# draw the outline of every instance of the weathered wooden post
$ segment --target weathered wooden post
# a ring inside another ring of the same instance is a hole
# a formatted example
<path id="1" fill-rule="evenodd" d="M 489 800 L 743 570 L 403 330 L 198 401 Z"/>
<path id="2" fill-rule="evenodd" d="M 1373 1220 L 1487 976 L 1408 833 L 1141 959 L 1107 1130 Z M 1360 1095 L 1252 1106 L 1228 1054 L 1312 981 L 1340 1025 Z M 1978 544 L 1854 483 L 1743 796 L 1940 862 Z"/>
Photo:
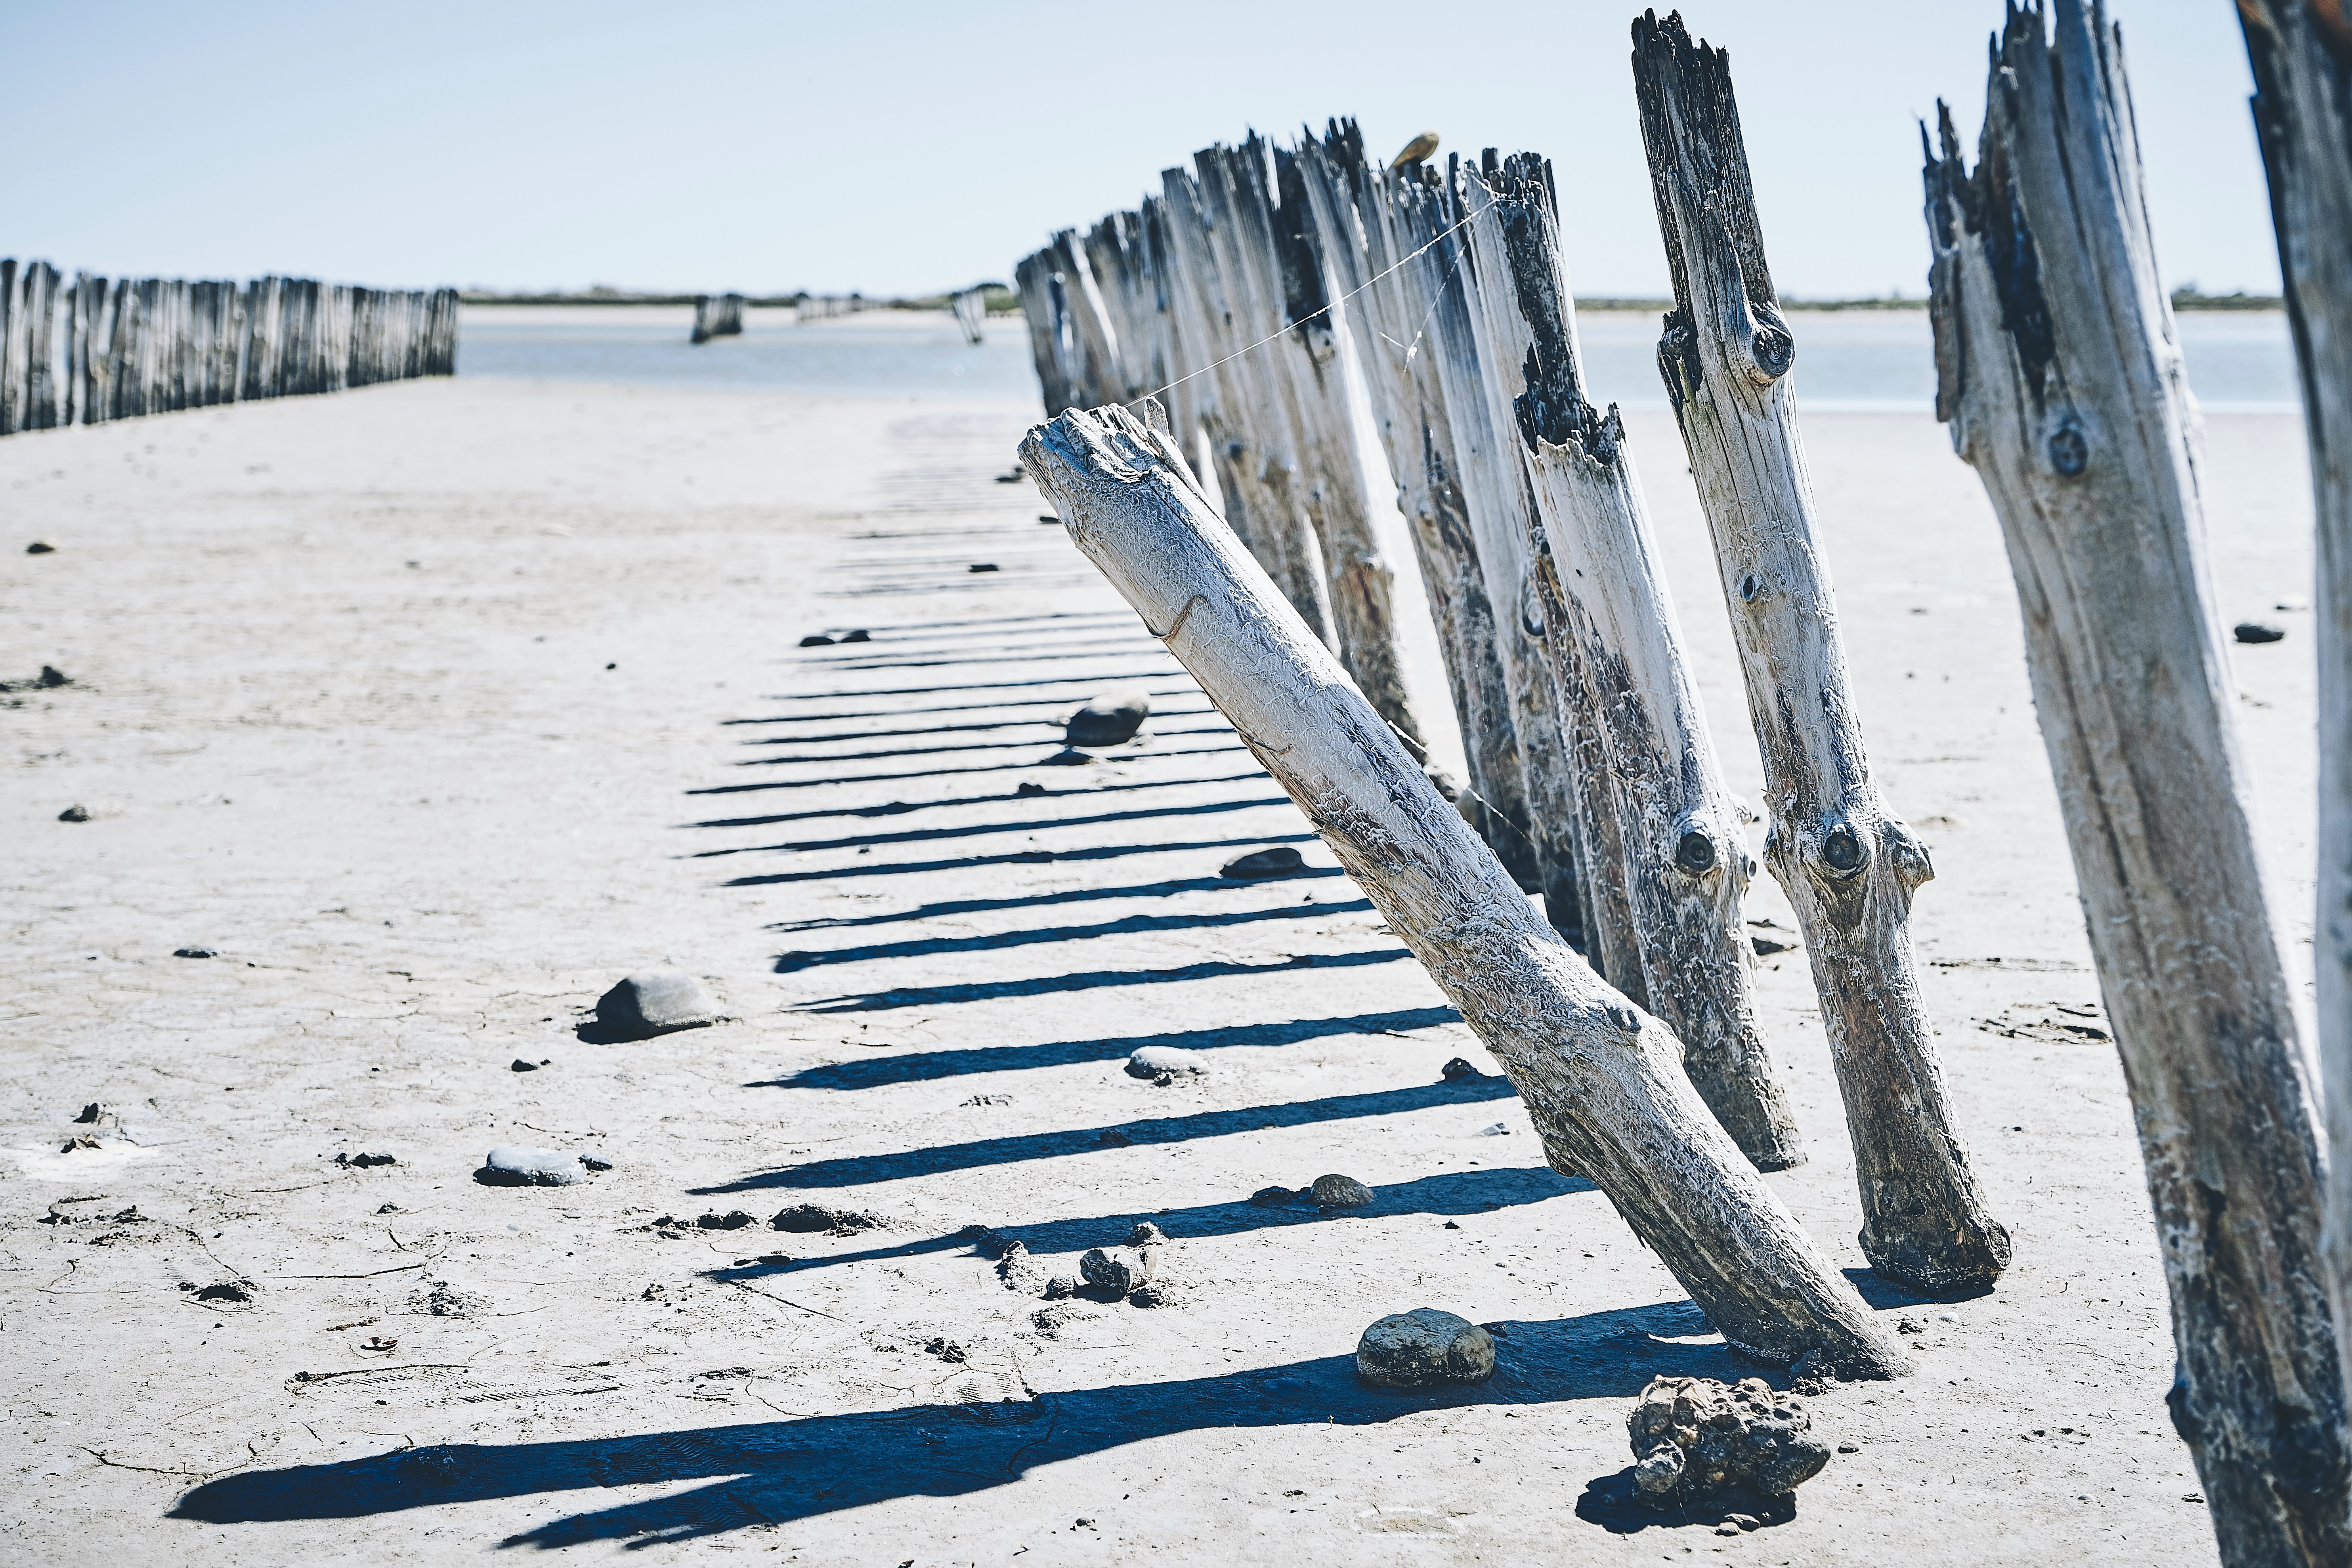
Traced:
<path id="1" fill-rule="evenodd" d="M 1799 1359 L 1846 1377 L 1885 1377 L 1904 1370 L 1900 1352 L 1706 1110 L 1680 1068 L 1680 1047 L 1664 1026 L 1609 989 L 1542 920 L 1216 515 L 1171 442 L 1122 409 L 1069 414 L 1030 433 L 1021 454 L 1079 544 L 1210 696 L 1509 1071 L 1557 1167 L 1590 1175 L 1734 1346 L 1775 1362 Z"/>
<path id="2" fill-rule="evenodd" d="M 2303 0 L 2242 0 L 2238 8 L 2256 88 L 2252 107 L 2267 174 L 2284 296 L 2300 374 L 2315 494 L 2319 753 L 2317 903 L 2314 932 L 2317 1036 L 2325 1093 L 2329 1156 L 2322 1258 L 2335 1302 L 2339 1347 L 2352 1347 L 2352 33 L 2340 8 Z"/>
<path id="3" fill-rule="evenodd" d="M 1508 458 L 1505 434 L 1496 426 L 1474 326 L 1468 244 L 1454 194 L 1459 171 L 1450 164 L 1447 173 L 1402 171 L 1391 189 L 1391 210 L 1424 326 L 1423 354 L 1434 370 L 1453 440 L 1458 486 L 1496 629 L 1496 647 L 1521 763 L 1528 828 L 1547 910 L 1554 926 L 1595 954 L 1600 925 L 1586 872 L 1590 857 L 1578 842 L 1570 741 L 1560 730 L 1528 548 L 1532 518 L 1528 487 Z"/>
<path id="4" fill-rule="evenodd" d="M 1677 15 L 1660 23 L 1651 12 L 1633 23 L 1633 67 L 1642 125 L 1675 297 L 1658 356 L 1715 542 L 1764 767 L 1771 823 L 1765 858 L 1791 902 L 1804 936 L 1850 1127 L 1864 1219 L 1860 1246 L 1879 1272 L 1931 1291 L 1989 1286 L 2008 1264 L 2009 1235 L 1987 1212 L 1945 1096 L 1941 1068 L 1916 981 L 1907 921 L 1912 891 L 1933 874 L 1926 849 L 1885 805 L 1869 772 L 1800 443 L 1790 373 L 1796 349 L 1769 280 L 1727 58 L 1690 39 Z"/>
<path id="5" fill-rule="evenodd" d="M 2097 6 L 2057 0 L 2053 47 L 2040 6 L 2011 10 L 1996 47 L 1976 171 L 1967 171 L 1948 111 L 1925 174 L 1940 413 L 1958 454 L 1977 468 L 2000 521 L 2018 588 L 2035 702 L 2056 783 L 2104 997 L 2131 1092 L 2171 1299 L 2178 1358 L 2172 1415 L 2196 1459 L 2224 1561 L 2235 1567 L 2352 1563 L 2352 1462 L 2344 1430 L 2346 1397 L 2319 1255 L 2323 1163 L 2288 989 L 2264 900 L 2234 721 L 2235 686 L 2209 599 L 2201 488 L 2201 430 L 2155 258 L 2120 38 Z M 2341 165 L 2340 141 L 2319 154 Z"/>
<path id="6" fill-rule="evenodd" d="M 1538 529 L 1532 546 L 1560 691 L 1585 690 L 1602 765 L 1577 779 L 1584 823 L 1611 816 L 1631 916 L 1631 937 L 1649 1005 L 1682 1040 L 1691 1080 L 1728 1133 L 1760 1170 L 1783 1170 L 1804 1162 L 1795 1121 L 1754 1016 L 1750 981 L 1753 955 L 1742 908 L 1750 869 L 1738 808 L 1721 777 L 1623 429 L 1613 405 L 1605 416 L 1587 400 L 1549 163 L 1519 153 L 1465 184 L 1474 216 L 1469 230 L 1488 321 L 1489 368 L 1511 400 L 1518 452 L 1534 495 Z"/>
<path id="7" fill-rule="evenodd" d="M 690 343 L 700 344 L 717 337 L 741 334 L 743 328 L 742 314 L 744 297 L 735 292 L 718 295 L 698 295 L 694 302 L 695 313 L 689 337 Z"/>
<path id="8" fill-rule="evenodd" d="M 1320 144 L 1309 137 L 1302 148 L 1319 245 L 1349 316 L 1349 325 L 1435 625 L 1465 757 L 1470 819 L 1519 886 L 1533 892 L 1543 888 L 1530 830 L 1521 754 L 1497 645 L 1496 618 L 1471 531 L 1444 393 L 1421 329 L 1430 311 L 1397 227 L 1391 175 L 1365 157 L 1359 128 L 1351 121 L 1334 121 Z"/>
<path id="9" fill-rule="evenodd" d="M 950 311 L 969 344 L 977 348 L 985 341 L 986 287 L 975 287 L 952 293 L 950 299 Z"/>

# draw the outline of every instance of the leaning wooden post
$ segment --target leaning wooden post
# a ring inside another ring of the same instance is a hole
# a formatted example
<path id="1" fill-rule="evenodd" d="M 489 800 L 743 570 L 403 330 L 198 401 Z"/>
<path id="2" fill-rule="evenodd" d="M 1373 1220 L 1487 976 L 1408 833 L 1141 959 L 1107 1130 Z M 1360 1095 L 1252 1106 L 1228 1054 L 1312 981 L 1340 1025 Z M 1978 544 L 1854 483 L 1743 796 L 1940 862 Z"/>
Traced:
<path id="1" fill-rule="evenodd" d="M 1760 1170 L 1784 1170 L 1804 1162 L 1796 1123 L 1753 1015 L 1752 955 L 1742 907 L 1750 871 L 1738 807 L 1721 776 L 1622 424 L 1613 405 L 1605 416 L 1587 400 L 1549 163 L 1531 154 L 1517 154 L 1467 186 L 1475 208 L 1470 234 L 1495 339 L 1507 336 L 1516 353 L 1490 356 L 1493 372 L 1505 377 L 1538 524 L 1532 548 L 1560 689 L 1588 686 L 1603 765 L 1578 780 L 1587 816 L 1612 815 L 1635 951 L 1649 1005 L 1684 1042 L 1685 1069 L 1717 1118 Z"/>
<path id="2" fill-rule="evenodd" d="M 1811 1364 L 1849 1377 L 1889 1376 L 1904 1370 L 1902 1354 L 1723 1132 L 1688 1086 L 1671 1032 L 1607 987 L 1543 921 L 1213 511 L 1172 443 L 1123 409 L 1066 415 L 1029 433 L 1021 455 L 1079 544 L 1201 685 L 1510 1072 L 1555 1165 L 1591 1175 L 1734 1346 L 1775 1362 L 1811 1357 Z"/>
<path id="3" fill-rule="evenodd" d="M 1958 453 L 1977 468 L 2000 521 L 2018 588 L 2033 693 L 2063 813 L 2099 980 L 2132 1096 L 2173 1310 L 2178 1367 L 2169 1404 L 2198 1465 L 2224 1561 L 2236 1567 L 2352 1563 L 2352 1463 L 2344 1429 L 2346 1397 L 2318 1253 L 2323 1165 L 2288 988 L 2265 903 L 2234 721 L 2235 684 L 2210 603 L 2200 487 L 2201 430 L 2155 258 L 2120 40 L 2096 7 L 2056 0 L 2054 48 L 2040 9 L 2012 10 L 1996 48 L 1976 173 L 1967 172 L 1948 112 L 1925 173 L 1939 405 Z"/>
<path id="4" fill-rule="evenodd" d="M 2352 1345 L 2352 35 L 2339 11 L 2301 0 L 2242 0 L 2238 7 L 2256 88 L 2252 108 L 2266 168 L 2285 301 L 2301 378 L 2315 495 L 2319 752 L 2317 905 L 2314 939 L 2317 1029 L 2329 1144 L 2327 1200 L 2322 1244 L 2326 1277 L 2334 1295 L 2339 1345 Z"/>
<path id="5" fill-rule="evenodd" d="M 2010 1237 L 1987 1212 L 1946 1099 L 1941 1067 L 1916 977 L 1908 923 L 1912 891 L 1933 874 L 1926 849 L 1885 805 L 1871 776 L 1852 694 L 1788 377 L 1795 349 L 1770 284 L 1726 56 L 1692 41 L 1676 15 L 1660 23 L 1652 12 L 1633 23 L 1633 68 L 1643 130 L 1675 297 L 1658 356 L 1714 538 L 1763 762 L 1771 821 L 1765 858 L 1792 904 L 1804 935 L 1850 1128 L 1864 1221 L 1859 1243 L 1875 1268 L 1893 1279 L 1939 1292 L 1990 1285 L 2009 1263 Z"/>

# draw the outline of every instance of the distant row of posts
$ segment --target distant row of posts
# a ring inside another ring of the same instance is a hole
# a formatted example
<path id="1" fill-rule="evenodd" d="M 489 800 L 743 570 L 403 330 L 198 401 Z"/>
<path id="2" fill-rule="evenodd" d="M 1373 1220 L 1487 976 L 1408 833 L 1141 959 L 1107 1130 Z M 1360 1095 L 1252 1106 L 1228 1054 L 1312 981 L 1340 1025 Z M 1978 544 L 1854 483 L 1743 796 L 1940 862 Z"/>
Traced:
<path id="1" fill-rule="evenodd" d="M 252 280 L 111 279 L 83 272 L 68 279 L 48 261 L 0 259 L 0 436 L 255 399 L 331 392 L 387 381 L 454 374 L 458 311 L 456 289 L 394 291 L 274 276 Z"/>

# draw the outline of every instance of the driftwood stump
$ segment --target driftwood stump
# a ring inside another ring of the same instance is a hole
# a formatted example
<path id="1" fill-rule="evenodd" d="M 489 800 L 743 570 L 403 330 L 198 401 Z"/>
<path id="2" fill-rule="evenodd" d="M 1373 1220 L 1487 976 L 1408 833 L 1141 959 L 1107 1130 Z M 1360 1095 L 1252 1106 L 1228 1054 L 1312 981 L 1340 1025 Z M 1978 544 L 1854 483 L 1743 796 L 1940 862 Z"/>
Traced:
<path id="1" fill-rule="evenodd" d="M 2303 0 L 2243 0 L 2239 10 L 2257 91 L 2252 105 L 2269 183 L 2284 295 L 2300 373 L 2312 468 L 2316 517 L 2319 767 L 2317 902 L 2314 943 L 2319 1047 L 2326 1107 L 2328 1188 L 2322 1246 L 2341 1345 L 2352 1345 L 2352 30 L 2340 8 Z"/>
<path id="2" fill-rule="evenodd" d="M 1946 1100 L 1940 1064 L 1916 982 L 1908 926 L 1912 891 L 1933 874 L 1927 850 L 1886 805 L 1871 775 L 1853 703 L 1788 377 L 1796 351 L 1769 277 L 1727 57 L 1691 39 L 1677 16 L 1660 23 L 1652 12 L 1633 24 L 1633 68 L 1643 130 L 1675 297 L 1658 354 L 1715 542 L 1764 767 L 1771 823 L 1765 859 L 1793 905 L 1807 946 L 1852 1136 L 1864 1220 L 1860 1246 L 1880 1273 L 1932 1291 L 1989 1286 L 2009 1263 L 2009 1235 L 1987 1212 Z"/>
<path id="3" fill-rule="evenodd" d="M 1645 1002 L 1684 1042 L 1685 1070 L 1718 1121 L 1760 1170 L 1784 1170 L 1804 1162 L 1793 1116 L 1755 1021 L 1750 981 L 1753 957 L 1742 910 L 1750 868 L 1738 809 L 1720 774 L 1622 424 L 1613 406 L 1605 416 L 1587 401 L 1549 164 L 1524 153 L 1502 162 L 1467 187 L 1474 216 L 1470 232 L 1488 320 L 1489 374 L 1502 378 L 1538 522 L 1533 552 L 1560 691 L 1584 693 L 1601 764 L 1577 779 L 1584 823 L 1610 817 Z"/>
<path id="4" fill-rule="evenodd" d="M 1079 544 L 1201 685 L 1511 1074 L 1555 1166 L 1589 1174 L 1735 1346 L 1776 1362 L 1804 1358 L 1847 1377 L 1888 1376 L 1903 1369 L 1900 1352 L 1708 1113 L 1682 1071 L 1680 1046 L 1662 1024 L 1607 988 L 1530 905 L 1213 510 L 1171 440 L 1120 409 L 1069 414 L 1030 433 L 1021 457 Z"/>
<path id="5" fill-rule="evenodd" d="M 2233 717 L 2234 684 L 2209 599 L 2201 481 L 2201 431 L 2154 254 L 2120 38 L 2095 6 L 2056 0 L 2054 47 L 2039 7 L 2011 11 L 1997 45 L 1976 172 L 1966 171 L 1948 111 L 1926 170 L 1939 405 L 1958 453 L 1976 468 L 2000 520 L 2019 593 L 2035 700 L 2061 802 L 2102 989 L 2129 1084 L 2170 1292 L 2179 1359 L 2171 1411 L 2198 1463 L 2224 1561 L 2236 1566 L 2352 1563 L 2352 1458 L 2346 1449 L 2344 1388 L 2318 1255 L 2322 1167 L 2305 1068 L 2261 879 Z M 2342 142 L 2322 152 L 2342 179 Z"/>

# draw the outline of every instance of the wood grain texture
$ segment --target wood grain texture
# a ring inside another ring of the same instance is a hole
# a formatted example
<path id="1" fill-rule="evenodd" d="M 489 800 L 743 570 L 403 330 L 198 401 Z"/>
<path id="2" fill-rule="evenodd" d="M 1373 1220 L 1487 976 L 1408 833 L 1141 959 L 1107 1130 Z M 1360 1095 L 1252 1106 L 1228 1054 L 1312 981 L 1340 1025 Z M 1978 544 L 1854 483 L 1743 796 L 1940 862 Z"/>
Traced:
<path id="1" fill-rule="evenodd" d="M 1894 1375 L 1904 1358 L 1846 1281 L 1832 1269 L 1690 1089 L 1672 1033 L 1606 985 L 1540 918 L 1255 563 L 1220 523 L 1172 442 L 1122 410 L 1069 414 L 1030 433 L 1021 454 L 1077 542 L 1192 675 L 1511 1074 L 1556 1168 L 1589 1174 L 1733 1344 L 1775 1362 L 1801 1361 L 1852 1377 Z"/>
<path id="2" fill-rule="evenodd" d="M 1496 641 L 1496 624 L 1461 490 L 1459 468 L 1443 393 L 1421 326 L 1430 313 L 1418 270 L 1406 265 L 1394 203 L 1400 183 L 1422 177 L 1418 168 L 1395 176 L 1366 155 L 1355 122 L 1334 121 L 1325 137 L 1302 142 L 1302 166 L 1318 246 L 1331 271 L 1402 514 L 1408 523 L 1421 578 L 1439 641 L 1469 776 L 1458 804 L 1522 889 L 1543 889 L 1528 826 L 1521 759 Z"/>
<path id="3" fill-rule="evenodd" d="M 1968 172 L 1948 112 L 1926 171 L 1940 412 L 1959 455 L 1977 468 L 2000 518 L 2018 588 L 2036 707 L 2056 782 L 2102 989 L 2132 1096 L 2173 1310 L 2179 1370 L 2170 1406 L 2198 1464 L 2224 1562 L 2239 1566 L 2352 1563 L 2352 1460 L 2346 1448 L 2344 1384 L 2318 1254 L 2322 1167 L 2310 1087 L 2262 883 L 2233 715 L 2234 685 L 2212 608 L 2204 544 L 2200 427 L 2153 248 L 2120 38 L 2097 7 L 2063 1 L 2011 11 L 1998 41 L 1976 171 Z"/>
<path id="4" fill-rule="evenodd" d="M 1789 374 L 1796 351 L 1769 280 L 1727 59 L 1691 39 L 1676 16 L 1661 24 L 1651 12 L 1633 24 L 1633 69 L 1645 146 L 1675 298 L 1658 355 L 1715 542 L 1764 770 L 1770 825 L 1765 860 L 1791 902 L 1806 943 L 1853 1141 L 1864 1223 L 1860 1246 L 1882 1274 L 1932 1291 L 1990 1286 L 2010 1261 L 2010 1237 L 1987 1211 L 1945 1094 L 1942 1069 L 1916 974 L 1908 921 L 1913 891 L 1933 875 L 1927 849 L 1887 805 L 1873 780 L 1853 705 L 1827 563 L 1818 536 Z"/>
<path id="5" fill-rule="evenodd" d="M 1502 161 L 1466 186 L 1491 353 L 1487 363 L 1511 401 L 1517 451 L 1534 497 L 1538 532 L 1531 542 L 1559 689 L 1583 695 L 1602 765 L 1578 777 L 1584 822 L 1609 816 L 1627 904 L 1630 940 L 1648 1005 L 1681 1039 L 1691 1080 L 1733 1140 L 1760 1170 L 1786 1170 L 1805 1161 L 1793 1115 L 1755 1017 L 1744 899 L 1752 865 L 1742 840 L 1740 810 L 1722 779 L 1624 432 L 1613 405 L 1605 416 L 1587 400 L 1549 163 L 1523 153 Z"/>
<path id="6" fill-rule="evenodd" d="M 2352 32 L 2340 7 L 2296 0 L 2244 0 L 2239 10 L 2256 89 L 2252 109 L 2268 181 L 2284 297 L 2300 374 L 2313 478 L 2315 519 L 2319 754 L 2317 887 L 2314 945 L 2317 1038 L 2326 1107 L 2327 1185 L 2321 1255 L 2334 1301 L 2339 1347 L 2352 1345 Z"/>

